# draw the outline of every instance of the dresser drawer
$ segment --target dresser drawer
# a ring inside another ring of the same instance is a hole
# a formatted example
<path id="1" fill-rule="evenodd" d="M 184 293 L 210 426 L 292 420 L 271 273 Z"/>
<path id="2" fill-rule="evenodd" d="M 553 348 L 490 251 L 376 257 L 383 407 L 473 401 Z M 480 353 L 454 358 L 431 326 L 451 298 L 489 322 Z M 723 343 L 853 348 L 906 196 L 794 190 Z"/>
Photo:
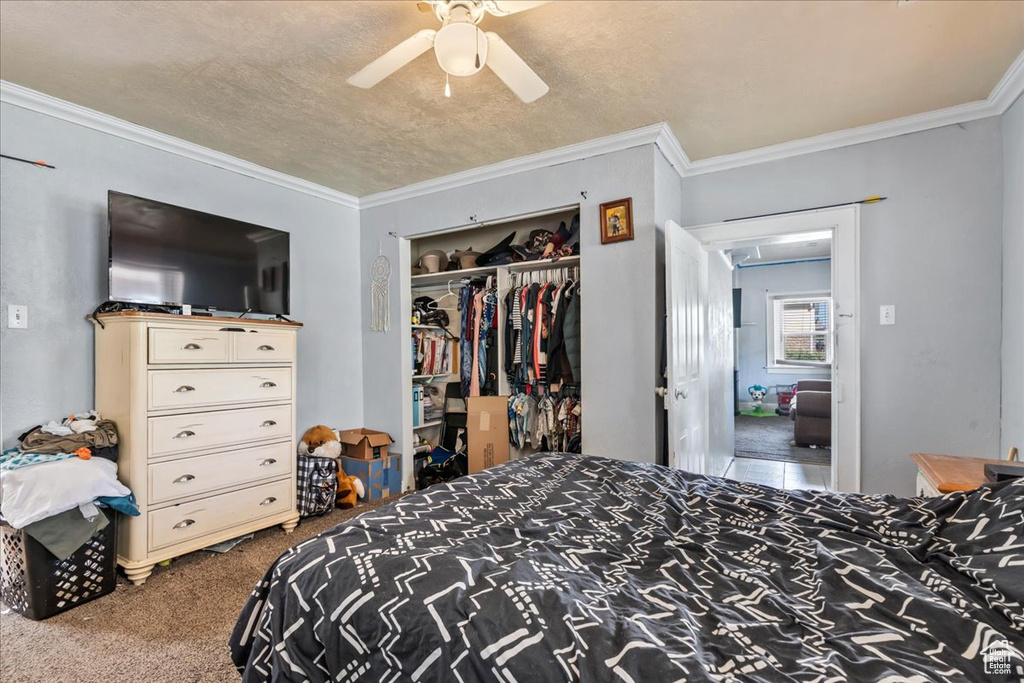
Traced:
<path id="1" fill-rule="evenodd" d="M 287 512 L 293 507 L 294 481 L 289 478 L 282 480 L 208 498 L 188 503 L 184 503 L 148 513 L 150 551 L 178 544 L 228 528 L 245 524 L 258 519 Z"/>
<path id="2" fill-rule="evenodd" d="M 236 333 L 233 338 L 234 346 L 234 357 L 237 362 L 286 361 L 293 361 L 295 357 L 295 335 L 289 332 L 268 332 L 262 331 L 258 333 Z"/>
<path id="3" fill-rule="evenodd" d="M 290 400 L 292 391 L 292 368 L 168 370 L 149 371 L 149 409 L 154 410 L 201 407 L 240 403 Z"/>
<path id="4" fill-rule="evenodd" d="M 284 477 L 291 474 L 295 457 L 290 440 L 280 443 L 152 464 L 148 466 L 149 504 L 154 505 L 177 499 L 259 481 Z"/>
<path id="5" fill-rule="evenodd" d="M 193 330 L 183 330 L 160 328 L 149 328 L 149 364 L 170 363 L 209 363 L 226 362 L 230 360 L 230 345 L 231 339 L 228 332 Z"/>
<path id="6" fill-rule="evenodd" d="M 149 418 L 148 423 L 150 458 L 158 458 L 169 455 L 226 447 L 236 444 L 290 438 L 292 434 L 292 408 L 290 404 L 276 406 Z"/>

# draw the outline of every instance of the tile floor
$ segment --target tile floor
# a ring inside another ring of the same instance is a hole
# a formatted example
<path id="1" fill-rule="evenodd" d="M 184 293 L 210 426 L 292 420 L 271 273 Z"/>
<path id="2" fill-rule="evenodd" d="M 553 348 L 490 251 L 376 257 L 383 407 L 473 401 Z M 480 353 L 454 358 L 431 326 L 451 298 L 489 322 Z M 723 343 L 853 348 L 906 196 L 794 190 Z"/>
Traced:
<path id="1" fill-rule="evenodd" d="M 723 476 L 744 483 L 753 483 L 788 489 L 831 490 L 831 468 L 826 466 L 743 458 L 736 457 Z"/>

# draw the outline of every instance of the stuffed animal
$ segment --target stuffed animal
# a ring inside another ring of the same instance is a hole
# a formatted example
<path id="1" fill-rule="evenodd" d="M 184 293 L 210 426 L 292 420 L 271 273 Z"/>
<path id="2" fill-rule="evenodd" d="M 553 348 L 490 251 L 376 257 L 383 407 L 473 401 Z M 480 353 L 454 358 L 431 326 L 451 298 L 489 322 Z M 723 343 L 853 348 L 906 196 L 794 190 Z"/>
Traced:
<path id="1" fill-rule="evenodd" d="M 754 410 L 759 411 L 762 407 L 763 400 L 767 393 L 767 389 L 760 385 L 754 385 L 748 388 L 748 392 L 753 400 Z"/>
<path id="2" fill-rule="evenodd" d="M 348 509 L 356 506 L 357 498 L 363 498 L 366 494 L 361 480 L 355 476 L 348 475 L 341 471 L 337 473 L 338 484 L 336 504 L 340 509 Z"/>
<path id="3" fill-rule="evenodd" d="M 317 425 L 306 431 L 298 445 L 298 454 L 303 455 L 310 455 L 319 457 L 338 458 L 341 453 L 341 446 L 337 432 L 324 425 Z"/>

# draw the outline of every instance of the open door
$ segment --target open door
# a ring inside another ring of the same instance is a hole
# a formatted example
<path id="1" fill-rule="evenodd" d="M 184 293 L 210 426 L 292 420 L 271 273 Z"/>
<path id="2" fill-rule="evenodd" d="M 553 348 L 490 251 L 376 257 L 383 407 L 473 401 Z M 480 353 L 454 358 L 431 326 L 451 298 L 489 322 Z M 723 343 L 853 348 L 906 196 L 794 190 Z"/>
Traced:
<path id="1" fill-rule="evenodd" d="M 704 351 L 708 280 L 707 269 L 707 254 L 699 241 L 673 221 L 668 221 L 665 228 L 665 246 L 667 330 L 667 382 L 664 396 L 668 428 L 668 466 L 696 473 L 703 473 L 708 441 L 708 400 L 704 361 Z"/>

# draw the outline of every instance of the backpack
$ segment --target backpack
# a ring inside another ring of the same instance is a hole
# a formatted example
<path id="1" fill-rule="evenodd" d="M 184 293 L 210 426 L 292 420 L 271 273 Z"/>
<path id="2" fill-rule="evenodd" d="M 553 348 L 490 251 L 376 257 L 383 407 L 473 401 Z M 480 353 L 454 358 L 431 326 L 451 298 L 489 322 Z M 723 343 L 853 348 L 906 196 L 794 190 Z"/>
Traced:
<path id="1" fill-rule="evenodd" d="M 335 505 L 337 485 L 338 461 L 332 458 L 321 457 L 299 454 L 297 462 L 297 505 L 300 516 L 305 517 L 324 514 L 334 509 Z"/>

